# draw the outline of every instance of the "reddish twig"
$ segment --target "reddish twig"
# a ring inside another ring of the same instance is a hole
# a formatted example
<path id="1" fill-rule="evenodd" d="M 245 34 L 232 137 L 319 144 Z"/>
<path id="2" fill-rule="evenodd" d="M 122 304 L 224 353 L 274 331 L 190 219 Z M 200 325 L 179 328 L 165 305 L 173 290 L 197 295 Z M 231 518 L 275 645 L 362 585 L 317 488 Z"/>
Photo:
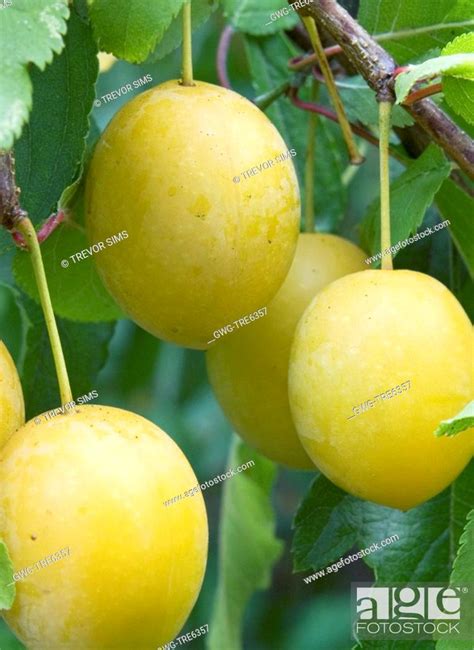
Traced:
<path id="1" fill-rule="evenodd" d="M 418 101 L 422 99 L 433 95 L 438 93 L 442 91 L 442 83 L 435 83 L 437 84 L 432 84 L 423 88 L 418 89 L 409 94 L 404 101 L 403 104 L 409 106 Z"/>
<path id="2" fill-rule="evenodd" d="M 66 216 L 64 211 L 60 210 L 58 213 L 55 213 L 48 217 L 39 230 L 37 234 L 37 237 L 40 244 L 44 242 L 56 229 L 59 225 L 65 221 Z M 16 244 L 22 248 L 27 249 L 27 245 L 22 235 L 18 231 L 12 232 L 12 236 Z"/>
<path id="3" fill-rule="evenodd" d="M 295 57 L 289 61 L 288 66 L 289 69 L 296 71 L 303 69 L 308 66 L 318 64 L 318 54 L 313 53 L 309 55 L 302 55 Z M 339 45 L 336 45 L 325 48 L 324 50 L 326 57 L 329 58 L 338 54 L 342 53 L 342 49 Z"/>
<path id="4" fill-rule="evenodd" d="M 338 118 L 336 113 L 330 109 L 322 105 L 304 101 L 298 97 L 298 88 L 294 87 L 289 88 L 288 96 L 293 104 L 300 109 L 319 114 L 334 122 L 338 123 Z M 378 146 L 379 142 L 377 138 L 363 128 L 356 124 L 350 122 L 351 130 L 357 135 L 364 138 L 373 145 Z"/>
<path id="5" fill-rule="evenodd" d="M 219 41 L 216 59 L 216 63 L 218 78 L 221 86 L 230 89 L 231 85 L 229 79 L 227 69 L 227 62 L 230 45 L 235 32 L 233 27 L 231 25 L 227 25 L 222 32 Z"/>
<path id="6" fill-rule="evenodd" d="M 339 121 L 336 113 L 330 109 L 322 105 L 308 102 L 301 100 L 298 96 L 298 88 L 291 86 L 288 92 L 288 96 L 293 104 L 300 109 L 316 113 L 334 122 L 338 123 Z M 351 129 L 355 135 L 357 135 L 377 147 L 379 146 L 379 140 L 367 130 L 359 125 L 352 122 L 349 122 Z M 391 156 L 400 161 L 401 163 L 406 164 L 407 160 L 395 150 L 391 148 L 389 152 Z"/>

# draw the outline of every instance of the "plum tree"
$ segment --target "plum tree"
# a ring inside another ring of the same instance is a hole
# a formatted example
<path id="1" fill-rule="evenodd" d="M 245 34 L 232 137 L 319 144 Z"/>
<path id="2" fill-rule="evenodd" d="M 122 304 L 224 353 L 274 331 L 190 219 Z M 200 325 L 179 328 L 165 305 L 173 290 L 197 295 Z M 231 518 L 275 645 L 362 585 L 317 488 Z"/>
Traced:
<path id="1" fill-rule="evenodd" d="M 364 268 L 365 253 L 352 243 L 335 235 L 314 233 L 302 233 L 299 237 L 295 257 L 285 281 L 275 297 L 269 304 L 266 316 L 228 335 L 213 346 L 207 353 L 208 374 L 214 391 L 223 409 L 236 431 L 245 440 L 271 459 L 294 468 L 309 469 L 315 467 L 300 443 L 291 416 L 288 399 L 288 368 L 291 344 L 296 326 L 304 310 L 317 292 L 332 281 L 349 273 L 359 271 Z"/>
<path id="2" fill-rule="evenodd" d="M 173 79 L 138 96 L 116 114 L 99 141 L 88 173 L 86 194 L 88 231 L 92 243 L 105 241 L 108 236 L 127 230 L 127 240 L 96 255 L 98 268 L 111 294 L 130 317 L 154 335 L 185 346 L 205 349 L 215 329 L 244 316 L 269 302 L 283 282 L 291 263 L 297 241 L 300 209 L 299 191 L 291 154 L 275 127 L 257 107 L 235 92 L 203 82 L 185 87 Z"/>
<path id="3" fill-rule="evenodd" d="M 4 343 L 0 339 L 0 448 L 14 431 L 24 424 L 25 418 L 25 412 L 22 388 L 15 365 Z"/>
<path id="4" fill-rule="evenodd" d="M 66 546 L 70 547 L 70 556 L 61 561 L 36 571 L 17 584 L 17 594 L 13 608 L 4 614 L 9 625 L 29 649 L 63 648 L 128 649 L 144 650 L 164 645 L 179 632 L 198 596 L 206 564 L 208 537 L 207 518 L 201 493 L 167 507 L 165 501 L 197 484 L 197 479 L 185 456 L 171 438 L 156 426 L 138 415 L 116 408 L 88 405 L 48 420 L 42 415 L 40 424 L 30 421 L 7 441 L 0 455 L 0 537 L 7 543 L 16 571 L 29 567 Z"/>
<path id="5" fill-rule="evenodd" d="M 467 315 L 451 292 L 432 277 L 413 271 L 369 270 L 336 280 L 317 295 L 308 307 L 298 325 L 291 353 L 289 380 L 290 404 L 296 427 L 306 451 L 321 471 L 333 482 L 354 495 L 384 505 L 406 510 L 436 495 L 457 477 L 473 456 L 473 429 L 451 438 L 436 438 L 433 433 L 440 421 L 454 416 L 474 395 L 472 328 Z"/>

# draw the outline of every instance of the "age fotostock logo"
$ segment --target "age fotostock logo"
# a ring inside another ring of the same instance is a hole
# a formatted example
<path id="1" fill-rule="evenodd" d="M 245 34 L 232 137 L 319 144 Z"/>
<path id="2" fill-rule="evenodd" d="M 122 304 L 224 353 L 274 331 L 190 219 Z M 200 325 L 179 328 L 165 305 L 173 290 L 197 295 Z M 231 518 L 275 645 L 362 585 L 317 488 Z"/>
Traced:
<path id="1" fill-rule="evenodd" d="M 472 586 L 448 586 L 439 584 L 374 586 L 359 583 L 352 586 L 352 598 L 353 630 L 355 638 L 359 640 L 376 639 L 419 639 L 447 637 L 462 640 L 472 640 L 474 631 L 473 626 L 474 621 L 472 604 L 473 591 Z"/>

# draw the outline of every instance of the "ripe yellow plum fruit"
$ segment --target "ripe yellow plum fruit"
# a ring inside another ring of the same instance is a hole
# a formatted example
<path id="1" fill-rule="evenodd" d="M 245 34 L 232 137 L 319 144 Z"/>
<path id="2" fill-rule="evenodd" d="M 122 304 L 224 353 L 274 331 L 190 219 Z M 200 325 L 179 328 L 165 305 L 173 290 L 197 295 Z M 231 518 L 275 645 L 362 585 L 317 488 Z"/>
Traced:
<path id="1" fill-rule="evenodd" d="M 218 400 L 237 433 L 247 442 L 272 460 L 297 469 L 314 469 L 314 465 L 305 452 L 297 435 L 291 416 L 288 399 L 288 369 L 291 345 L 297 323 L 303 312 L 318 291 L 337 278 L 364 268 L 365 253 L 352 243 L 335 235 L 311 233 L 304 233 L 299 236 L 296 253 L 290 270 L 282 286 L 267 308 L 267 315 L 229 334 L 212 346 L 207 353 L 207 364 L 210 381 Z"/>
<path id="2" fill-rule="evenodd" d="M 438 494 L 457 477 L 473 456 L 473 429 L 451 437 L 435 437 L 434 432 L 440 421 L 453 417 L 474 397 L 473 339 L 470 321 L 461 306 L 448 289 L 432 277 L 409 270 L 366 270 L 337 280 L 321 291 L 310 304 L 298 324 L 291 353 L 289 377 L 290 405 L 298 433 L 308 454 L 323 473 L 334 483 L 353 495 L 384 505 L 405 510 L 415 506 Z"/>
<path id="3" fill-rule="evenodd" d="M 0 448 L 14 431 L 24 424 L 25 418 L 25 412 L 22 388 L 16 368 L 12 359 L 4 343 L 0 339 Z"/>
<path id="4" fill-rule="evenodd" d="M 245 316 L 270 301 L 281 285 L 291 265 L 299 229 L 300 197 L 292 156 L 276 128 L 256 106 L 235 92 L 200 81 L 190 88 L 173 79 L 137 96 L 116 114 L 98 142 L 88 174 L 86 193 L 87 224 L 91 243 L 104 242 L 115 234 L 127 231 L 128 239 L 98 252 L 95 258 L 100 273 L 111 294 L 126 313 L 142 327 L 160 338 L 192 348 L 205 349 L 216 329 Z"/>
<path id="5" fill-rule="evenodd" d="M 169 436 L 151 422 L 137 415 L 117 408 L 88 405 L 50 419 L 40 415 L 40 424 L 30 421 L 15 433 L 0 452 L 0 537 L 7 543 L 16 573 L 28 567 L 36 567 L 32 573 L 16 583 L 17 593 L 13 608 L 4 614 L 7 623 L 29 650 L 78 649 L 111 650 L 147 650 L 161 646 L 173 639 L 185 622 L 199 594 L 207 558 L 208 532 L 205 506 L 201 493 L 166 507 L 163 502 L 196 485 L 198 481 L 184 454 Z M 67 547 L 70 555 L 43 568 L 34 564 Z"/>

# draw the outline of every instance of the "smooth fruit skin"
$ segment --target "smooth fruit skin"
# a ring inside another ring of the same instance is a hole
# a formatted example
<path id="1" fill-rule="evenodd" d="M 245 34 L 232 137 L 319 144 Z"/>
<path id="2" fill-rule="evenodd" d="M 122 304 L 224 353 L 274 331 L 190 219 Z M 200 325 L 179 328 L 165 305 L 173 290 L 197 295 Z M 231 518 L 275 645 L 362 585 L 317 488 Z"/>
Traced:
<path id="1" fill-rule="evenodd" d="M 125 230 L 129 233 L 127 240 L 98 253 L 95 258 L 99 270 L 111 294 L 127 314 L 142 327 L 158 337 L 188 347 L 205 349 L 215 330 L 262 307 L 276 294 L 290 267 L 298 235 L 300 211 L 299 189 L 291 155 L 279 163 L 273 159 L 289 150 L 275 127 L 257 107 L 235 92 L 203 82 L 187 88 L 174 79 L 132 99 L 113 119 L 97 144 L 87 179 L 87 221 L 91 244 Z M 271 166 L 243 177 L 243 172 L 271 160 Z"/>
<path id="2" fill-rule="evenodd" d="M 25 418 L 25 410 L 22 389 L 19 377 L 13 361 L 4 343 L 0 339 L 0 448 L 5 443 L 13 432 L 24 424 Z"/>
<path id="3" fill-rule="evenodd" d="M 473 341 L 470 321 L 455 297 L 440 283 L 430 276 L 407 270 L 369 270 L 339 279 L 320 292 L 308 307 L 298 325 L 291 354 L 289 381 L 290 404 L 296 427 L 306 450 L 320 470 L 334 483 L 353 495 L 387 506 L 407 510 L 438 494 L 456 478 L 471 459 L 473 451 L 473 429 L 451 438 L 435 437 L 433 433 L 440 421 L 453 417 L 474 397 Z M 398 391 L 391 399 L 378 398 L 372 407 L 352 418 L 353 408 L 405 382 L 411 381 L 411 389 Z"/>
<path id="4" fill-rule="evenodd" d="M 299 236 L 296 253 L 290 270 L 283 285 L 268 306 L 266 316 L 229 334 L 217 342 L 207 353 L 208 375 L 215 394 L 220 404 L 236 431 L 243 439 L 270 459 L 296 469 L 314 469 L 314 465 L 302 447 L 292 420 L 288 399 L 288 369 L 291 345 L 297 323 L 303 312 L 317 292 L 337 278 L 364 268 L 365 253 L 352 243 L 335 235 L 311 233 L 304 233 Z"/>
<path id="5" fill-rule="evenodd" d="M 145 418 L 117 408 L 87 405 L 65 415 L 60 415 L 38 425 L 31 421 L 13 435 L 0 454 L 0 536 L 7 544 L 16 572 L 65 547 L 70 546 L 70 556 L 35 572 L 16 584 L 17 596 L 12 610 L 4 613 L 5 620 L 29 650 L 69 649 L 74 650 L 149 650 L 170 642 L 183 626 L 199 594 L 206 565 L 208 532 L 205 507 L 201 493 L 166 507 L 163 502 L 196 485 L 197 479 L 184 454 L 168 435 Z"/>

